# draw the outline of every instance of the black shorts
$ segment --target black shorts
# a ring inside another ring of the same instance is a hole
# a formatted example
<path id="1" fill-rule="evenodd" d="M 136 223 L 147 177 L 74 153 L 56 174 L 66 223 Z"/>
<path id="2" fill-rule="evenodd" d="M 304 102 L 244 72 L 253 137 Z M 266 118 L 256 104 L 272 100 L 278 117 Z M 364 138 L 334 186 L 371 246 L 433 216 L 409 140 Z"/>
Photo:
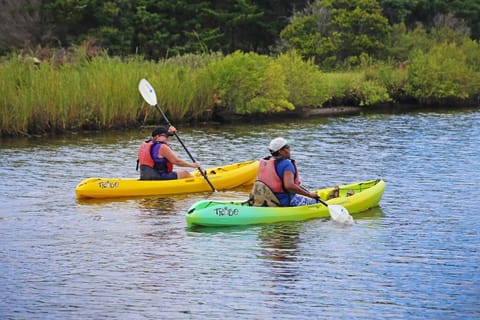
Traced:
<path id="1" fill-rule="evenodd" d="M 177 173 L 175 172 L 162 173 L 162 174 L 152 168 L 145 165 L 141 165 L 140 168 L 140 180 L 174 180 L 178 178 Z"/>

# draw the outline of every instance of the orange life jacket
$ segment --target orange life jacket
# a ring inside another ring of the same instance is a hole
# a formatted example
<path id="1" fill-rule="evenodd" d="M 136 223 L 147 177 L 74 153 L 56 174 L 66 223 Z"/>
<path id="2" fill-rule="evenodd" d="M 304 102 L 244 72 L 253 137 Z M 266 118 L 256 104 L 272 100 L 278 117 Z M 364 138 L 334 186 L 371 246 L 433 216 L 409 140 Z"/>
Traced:
<path id="1" fill-rule="evenodd" d="M 143 142 L 140 147 L 138 151 L 138 159 L 137 164 L 141 165 L 145 165 L 150 167 L 162 173 L 169 172 L 173 172 L 173 164 L 165 158 L 158 158 L 158 156 L 152 154 L 152 152 L 154 145 L 159 144 L 161 145 L 166 143 L 154 141 L 150 139 Z"/>
<path id="2" fill-rule="evenodd" d="M 278 162 L 290 159 L 277 159 L 273 157 L 268 157 L 260 159 L 259 164 L 259 168 L 258 175 L 257 179 L 265 183 L 273 192 L 278 193 L 289 193 L 284 189 L 283 181 L 278 174 L 276 166 Z M 300 185 L 300 181 L 296 164 L 294 160 L 290 160 L 294 166 L 295 170 L 294 175 L 294 182 L 296 185 Z"/>

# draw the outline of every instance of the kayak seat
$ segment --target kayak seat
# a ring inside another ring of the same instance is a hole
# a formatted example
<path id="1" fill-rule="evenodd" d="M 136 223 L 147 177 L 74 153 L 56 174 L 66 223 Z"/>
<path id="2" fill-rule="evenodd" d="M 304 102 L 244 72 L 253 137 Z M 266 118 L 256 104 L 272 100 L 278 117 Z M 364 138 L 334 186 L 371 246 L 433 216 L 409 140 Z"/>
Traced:
<path id="1" fill-rule="evenodd" d="M 280 207 L 280 201 L 271 189 L 263 182 L 257 179 L 254 183 L 251 193 L 250 192 L 249 202 L 251 206 L 264 207 Z"/>

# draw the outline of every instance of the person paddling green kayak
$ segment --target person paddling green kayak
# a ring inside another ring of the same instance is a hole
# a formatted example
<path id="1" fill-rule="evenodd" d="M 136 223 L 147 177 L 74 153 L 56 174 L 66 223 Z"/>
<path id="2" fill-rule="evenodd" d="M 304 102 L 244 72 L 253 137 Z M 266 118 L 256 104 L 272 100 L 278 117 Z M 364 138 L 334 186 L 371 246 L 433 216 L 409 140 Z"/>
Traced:
<path id="1" fill-rule="evenodd" d="M 319 198 L 317 192 L 311 192 L 302 187 L 301 184 L 297 166 L 295 160 L 291 159 L 291 148 L 288 144 L 287 140 L 281 137 L 272 139 L 268 147 L 271 156 L 260 159 L 258 176 L 251 193 L 252 203 L 256 206 L 277 206 L 288 207 L 309 205 L 317 203 Z"/>

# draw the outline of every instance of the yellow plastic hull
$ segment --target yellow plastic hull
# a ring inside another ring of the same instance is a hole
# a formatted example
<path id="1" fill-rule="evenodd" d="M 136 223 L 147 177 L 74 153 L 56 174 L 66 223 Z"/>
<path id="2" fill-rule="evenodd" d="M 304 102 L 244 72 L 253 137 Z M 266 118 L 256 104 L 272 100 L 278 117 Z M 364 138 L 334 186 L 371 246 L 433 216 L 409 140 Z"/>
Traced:
<path id="1" fill-rule="evenodd" d="M 240 225 L 263 224 L 290 221 L 301 221 L 316 218 L 325 218 L 330 217 L 329 211 L 327 207 L 320 203 L 312 205 L 293 207 L 257 207 L 249 206 L 246 201 L 210 200 L 202 200 L 192 205 L 186 215 L 186 221 L 188 226 L 229 226 Z M 333 188 L 321 189 L 317 191 L 318 195 L 329 205 L 334 204 L 342 205 L 352 214 L 358 213 L 373 207 L 378 206 L 385 189 L 385 182 L 382 180 L 369 180 L 340 186 L 340 193 L 339 197 L 328 200 L 329 195 L 333 192 Z M 348 190 L 354 190 L 354 195 L 347 196 Z"/>
<path id="2" fill-rule="evenodd" d="M 211 191 L 211 188 L 203 176 L 197 170 L 194 177 L 190 178 L 173 180 L 141 180 L 134 178 L 89 178 L 84 180 L 77 185 L 75 189 L 77 198 L 112 198 L 131 197 L 155 195 L 167 195 Z M 252 160 L 219 167 L 210 168 L 206 169 L 208 178 L 217 191 L 226 190 L 238 187 L 244 185 L 251 185 L 255 181 L 258 171 L 258 160 Z"/>

